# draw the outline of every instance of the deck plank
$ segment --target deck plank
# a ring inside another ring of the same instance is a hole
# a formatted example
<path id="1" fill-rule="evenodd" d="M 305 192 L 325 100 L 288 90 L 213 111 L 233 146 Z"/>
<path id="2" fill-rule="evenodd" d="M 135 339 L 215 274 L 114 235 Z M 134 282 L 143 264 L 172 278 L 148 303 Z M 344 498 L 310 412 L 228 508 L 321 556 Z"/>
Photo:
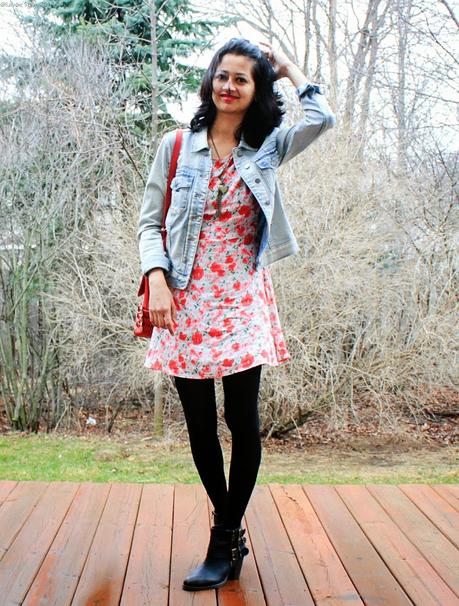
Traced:
<path id="1" fill-rule="evenodd" d="M 431 485 L 432 489 L 433 489 L 441 496 L 453 507 L 459 512 L 459 494 L 455 494 L 451 489 L 451 486 L 447 485 Z"/>
<path id="2" fill-rule="evenodd" d="M 295 553 L 276 506 L 268 485 L 256 485 L 251 497 L 250 505 L 246 510 L 246 515 L 248 530 L 253 548 L 253 552 L 262 581 L 267 603 L 271 606 L 283 606 L 287 604 L 293 606 L 314 606 L 314 602 L 301 569 L 296 558 Z"/>
<path id="3" fill-rule="evenodd" d="M 397 486 L 383 485 L 375 485 L 369 484 L 368 488 L 404 534 L 423 555 L 455 594 L 459 597 L 459 552 L 451 543 Z"/>
<path id="4" fill-rule="evenodd" d="M 7 498 L 11 492 L 16 486 L 18 482 L 16 481 L 6 480 L 2 480 L 4 481 L 0 481 L 0 507 Z"/>
<path id="5" fill-rule="evenodd" d="M 63 482 L 56 486 L 49 485 L 24 523 L 0 563 L 0 582 L 2 601 L 2 606 L 15 606 L 22 603 L 50 548 L 75 495 L 77 488 L 76 484 Z"/>
<path id="6" fill-rule="evenodd" d="M 387 606 L 411 606 L 412 603 L 385 563 L 357 523 L 333 486 L 321 485 L 303 485 L 304 490 L 323 525 L 336 551 L 365 604 L 375 604 Z"/>
<path id="7" fill-rule="evenodd" d="M 132 538 L 138 510 L 142 487 L 137 484 L 123 484 L 113 483 L 110 487 L 110 491 L 92 543 L 90 552 L 83 568 L 75 594 L 72 601 L 72 606 L 118 606 L 120 599 L 131 546 Z"/>
<path id="8" fill-rule="evenodd" d="M 399 487 L 411 500 L 449 540 L 459 549 L 459 512 L 427 485 L 415 484 L 401 484 Z"/>
<path id="9" fill-rule="evenodd" d="M 170 484 L 164 485 L 155 484 L 144 486 L 141 499 L 138 516 L 135 526 L 131 551 L 120 606 L 152 606 L 167 606 L 168 600 L 168 593 L 173 522 L 172 516 L 174 493 L 174 485 Z"/>
<path id="10" fill-rule="evenodd" d="M 110 484 L 81 483 L 78 489 L 53 543 L 25 598 L 23 606 L 66 606 L 70 605 L 86 560 L 103 510 L 110 490 Z"/>
<path id="11" fill-rule="evenodd" d="M 0 560 L 2 559 L 39 500 L 46 491 L 48 486 L 45 482 L 39 482 L 32 481 L 18 483 L 5 499 L 0 509 Z"/>
<path id="12" fill-rule="evenodd" d="M 171 555 L 171 568 L 169 594 L 169 606 L 182 606 L 192 604 L 196 606 L 217 606 L 216 590 L 200 591 L 186 591 L 182 589 L 183 579 L 198 565 L 202 562 L 205 557 L 209 540 L 209 521 L 207 497 L 203 486 L 195 484 L 180 484 L 175 486 L 174 504 L 173 535 Z"/>
<path id="13" fill-rule="evenodd" d="M 317 606 L 325 606 L 364 605 L 349 577 L 312 506 L 300 485 L 291 485 L 271 484 L 270 488 L 299 563 L 301 567 L 311 593 Z"/>
<path id="14" fill-rule="evenodd" d="M 378 502 L 364 486 L 347 486 L 336 486 L 337 491 L 366 535 L 413 602 L 417 604 L 427 604 L 441 606 L 454 603 L 456 596 L 422 555 L 403 534 Z"/>
<path id="15" fill-rule="evenodd" d="M 182 590 L 182 581 L 205 557 L 210 534 L 212 505 L 201 484 L 119 484 L 19 482 L 6 480 L 0 483 L 0 600 L 1 606 L 148 606 L 333 606 L 385 606 L 414 605 L 459 606 L 459 551 L 458 547 L 459 489 L 458 485 L 380 485 L 352 486 L 283 484 L 256 485 L 243 520 L 249 552 L 245 559 L 239 581 L 231 581 L 216 590 L 189 592 Z"/>

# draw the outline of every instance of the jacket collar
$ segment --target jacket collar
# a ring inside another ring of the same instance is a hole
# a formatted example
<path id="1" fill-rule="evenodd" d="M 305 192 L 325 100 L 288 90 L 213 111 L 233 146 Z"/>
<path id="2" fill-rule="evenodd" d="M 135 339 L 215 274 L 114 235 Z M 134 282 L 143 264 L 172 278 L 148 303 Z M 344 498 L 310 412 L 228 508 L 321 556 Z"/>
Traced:
<path id="1" fill-rule="evenodd" d="M 196 152 L 200 151 L 204 149 L 209 149 L 207 138 L 207 127 L 203 127 L 201 130 L 195 133 L 192 133 L 192 151 Z M 243 135 L 241 135 L 241 139 L 239 143 L 238 148 L 247 148 L 245 149 L 256 151 L 256 148 L 250 146 L 245 140 Z"/>

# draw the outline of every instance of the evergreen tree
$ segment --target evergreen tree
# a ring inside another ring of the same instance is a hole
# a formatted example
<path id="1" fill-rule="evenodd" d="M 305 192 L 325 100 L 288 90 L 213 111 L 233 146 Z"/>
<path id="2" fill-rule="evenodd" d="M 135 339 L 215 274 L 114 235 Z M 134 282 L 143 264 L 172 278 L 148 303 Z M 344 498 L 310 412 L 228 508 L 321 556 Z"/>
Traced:
<path id="1" fill-rule="evenodd" d="M 114 87 L 122 86 L 126 93 L 125 109 L 136 128 L 143 130 L 158 121 L 162 126 L 171 121 L 166 105 L 166 101 L 183 101 L 187 92 L 196 90 L 202 77 L 202 69 L 189 67 L 186 62 L 187 57 L 208 47 L 213 36 L 225 22 L 205 18 L 194 8 L 189 0 L 121 0 L 114 2 L 103 0 L 33 0 L 34 16 L 21 16 L 22 23 L 31 24 L 43 31 L 53 34 L 59 49 L 59 41 L 71 35 L 81 35 L 88 41 L 102 41 L 108 45 L 113 64 L 119 67 L 114 74 Z M 152 40 L 152 26 L 157 31 Z"/>

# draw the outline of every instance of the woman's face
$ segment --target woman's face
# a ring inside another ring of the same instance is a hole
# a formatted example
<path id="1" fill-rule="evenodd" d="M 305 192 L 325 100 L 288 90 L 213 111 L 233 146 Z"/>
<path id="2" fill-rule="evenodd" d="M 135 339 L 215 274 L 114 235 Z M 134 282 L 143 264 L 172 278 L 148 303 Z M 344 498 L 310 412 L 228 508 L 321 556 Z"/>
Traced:
<path id="1" fill-rule="evenodd" d="M 245 113 L 253 101 L 255 94 L 255 82 L 252 75 L 252 71 L 255 61 L 245 56 L 227 53 L 223 57 L 217 68 L 212 83 L 212 99 L 218 111 L 236 115 Z"/>

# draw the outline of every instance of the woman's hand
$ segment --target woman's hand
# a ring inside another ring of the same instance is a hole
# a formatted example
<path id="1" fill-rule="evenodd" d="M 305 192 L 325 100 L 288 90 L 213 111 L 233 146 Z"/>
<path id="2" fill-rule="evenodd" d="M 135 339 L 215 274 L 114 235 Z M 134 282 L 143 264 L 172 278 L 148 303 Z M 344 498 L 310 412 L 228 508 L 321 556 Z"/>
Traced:
<path id="1" fill-rule="evenodd" d="M 276 80 L 287 76 L 295 87 L 299 87 L 308 82 L 307 78 L 303 73 L 286 55 L 286 54 L 279 50 L 274 50 L 270 44 L 265 42 L 260 41 L 259 45 L 263 45 L 267 48 L 260 50 L 265 54 L 272 65 L 276 76 Z"/>
<path id="2" fill-rule="evenodd" d="M 149 306 L 149 316 L 153 326 L 168 329 L 171 335 L 173 335 L 177 324 L 176 307 L 171 291 L 168 286 L 162 269 L 153 269 L 148 276 L 150 289 Z"/>
<path id="3" fill-rule="evenodd" d="M 288 76 L 288 69 L 292 64 L 292 63 L 285 53 L 277 49 L 275 51 L 272 47 L 270 43 L 260 41 L 259 44 L 263 53 L 266 55 L 272 66 L 276 75 L 276 80 L 286 76 Z M 262 48 L 263 45 L 266 48 Z"/>

